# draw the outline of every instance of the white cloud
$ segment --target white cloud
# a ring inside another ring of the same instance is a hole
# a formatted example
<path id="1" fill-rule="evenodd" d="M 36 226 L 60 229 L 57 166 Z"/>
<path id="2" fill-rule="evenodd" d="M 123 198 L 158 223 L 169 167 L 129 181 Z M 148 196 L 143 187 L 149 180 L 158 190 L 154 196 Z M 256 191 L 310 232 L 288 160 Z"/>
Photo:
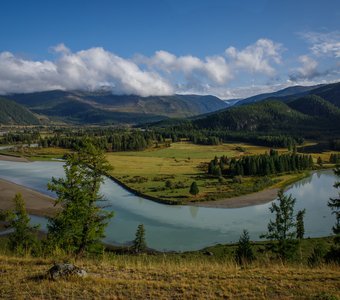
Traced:
<path id="1" fill-rule="evenodd" d="M 140 56 L 136 58 L 137 62 L 145 64 L 148 69 L 160 71 L 165 75 L 176 73 L 182 74 L 186 79 L 188 84 L 199 81 L 206 83 L 207 81 L 216 84 L 223 84 L 228 82 L 233 77 L 230 69 L 223 56 L 215 56 L 207 57 L 203 60 L 199 58 L 190 55 L 178 57 L 166 51 L 161 50 L 156 52 L 151 58 Z"/>
<path id="2" fill-rule="evenodd" d="M 9 52 L 2 52 L 0 55 L 0 93 L 21 92 L 29 92 L 45 90 L 58 89 L 62 88 L 59 82 L 57 69 L 56 65 L 49 61 L 32 61 L 19 58 Z"/>
<path id="3" fill-rule="evenodd" d="M 96 89 L 104 85 L 110 85 L 114 94 L 137 94 L 142 96 L 155 95 L 166 95 L 174 93 L 173 86 L 158 74 L 153 72 L 142 71 L 134 62 L 115 55 L 101 48 L 93 48 L 73 53 L 68 50 L 64 45 L 58 45 L 53 49 L 62 55 L 55 61 L 38 61 L 26 60 L 7 52 L 0 53 L 0 93 L 24 92 L 28 92 L 58 89 Z"/>
<path id="4" fill-rule="evenodd" d="M 242 50 L 238 50 L 234 47 L 230 47 L 225 50 L 226 55 L 233 60 L 236 66 L 244 69 L 249 70 L 254 73 L 263 73 L 267 75 L 271 76 L 275 74 L 275 70 L 271 63 L 280 64 L 281 62 L 281 56 L 282 46 L 268 39 L 260 39 L 255 43 L 248 46 Z"/>
<path id="5" fill-rule="evenodd" d="M 290 74 L 290 78 L 292 81 L 296 81 L 302 79 L 311 79 L 313 78 L 322 75 L 318 72 L 317 68 L 318 66 L 318 62 L 309 56 L 307 55 L 303 55 L 298 58 L 298 60 L 301 64 L 301 66 L 295 69 L 291 75 Z"/>
<path id="6" fill-rule="evenodd" d="M 319 65 L 313 54 L 300 56 L 297 61 L 301 64 L 292 70 L 292 74 L 280 74 L 277 78 L 275 68 L 281 61 L 282 46 L 268 39 L 261 39 L 243 49 L 232 47 L 227 48 L 223 54 L 209 56 L 202 58 L 191 55 L 178 56 L 163 50 L 157 51 L 150 57 L 139 55 L 131 59 L 123 58 L 101 48 L 92 48 L 85 50 L 73 52 L 62 43 L 50 49 L 55 53 L 54 59 L 41 61 L 25 59 L 8 52 L 0 52 L 0 94 L 23 92 L 31 92 L 57 89 L 70 90 L 78 89 L 83 90 L 94 90 L 103 86 L 111 86 L 113 94 L 134 94 L 143 96 L 156 95 L 166 95 L 178 93 L 212 94 L 222 98 L 241 98 L 265 91 L 271 91 L 276 83 L 283 80 L 283 75 L 290 80 L 280 84 L 285 85 L 309 83 L 314 77 L 328 76 L 328 81 L 339 77 L 339 66 L 335 64 L 331 70 L 318 72 Z M 312 48 L 326 40 L 334 42 L 334 34 L 326 37 L 309 33 L 308 38 L 313 43 Z M 237 76 L 239 80 L 240 89 L 234 82 L 232 89 L 229 82 Z M 337 55 L 333 46 L 332 50 L 326 50 Z M 247 82 L 251 83 L 247 88 Z M 324 68 L 321 61 L 320 66 Z"/>
<path id="7" fill-rule="evenodd" d="M 51 49 L 52 51 L 58 53 L 69 54 L 71 52 L 69 48 L 67 47 L 62 43 L 57 45 L 53 47 L 51 47 Z"/>
<path id="8" fill-rule="evenodd" d="M 313 54 L 320 56 L 323 55 L 329 55 L 338 58 L 340 57 L 340 31 L 335 31 L 326 33 L 316 32 L 310 32 L 300 33 L 301 36 L 312 45 L 310 48 Z"/>

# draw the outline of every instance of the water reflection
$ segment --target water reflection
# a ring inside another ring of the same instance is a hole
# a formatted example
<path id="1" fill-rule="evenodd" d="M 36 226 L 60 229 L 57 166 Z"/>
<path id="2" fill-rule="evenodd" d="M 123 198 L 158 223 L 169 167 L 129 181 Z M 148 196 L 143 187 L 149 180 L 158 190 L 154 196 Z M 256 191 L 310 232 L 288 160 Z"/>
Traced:
<path id="1" fill-rule="evenodd" d="M 172 206 L 159 204 L 133 195 L 108 179 L 102 187 L 101 192 L 111 205 L 109 209 L 115 211 L 115 217 L 110 221 L 106 233 L 106 242 L 116 244 L 124 244 L 133 240 L 137 226 L 142 223 L 145 225 L 147 242 L 150 247 L 161 250 L 191 250 L 218 243 L 236 242 L 244 228 L 249 230 L 251 239 L 258 240 L 260 234 L 266 232 L 267 224 L 271 216 L 269 212 L 270 203 L 249 207 L 229 209 L 211 208 L 205 208 L 193 206 Z M 333 185 L 336 179 L 332 170 L 316 172 L 310 176 L 292 185 L 288 192 L 297 198 L 296 210 L 306 208 L 305 224 L 306 230 L 306 236 L 312 237 L 329 235 L 335 220 L 327 206 L 328 199 L 337 195 Z M 59 177 L 63 175 L 62 162 L 42 162 L 24 163 L 0 161 L 0 177 L 51 195 L 52 193 L 47 191 L 46 185 L 52 176 Z M 33 222 L 47 222 L 37 217 Z"/>

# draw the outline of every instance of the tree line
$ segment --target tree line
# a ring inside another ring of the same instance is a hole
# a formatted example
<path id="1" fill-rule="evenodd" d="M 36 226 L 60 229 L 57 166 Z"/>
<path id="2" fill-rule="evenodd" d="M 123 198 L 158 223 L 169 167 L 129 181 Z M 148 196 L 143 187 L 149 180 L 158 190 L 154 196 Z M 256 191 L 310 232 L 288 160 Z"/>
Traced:
<path id="1" fill-rule="evenodd" d="M 186 139 L 195 144 L 208 145 L 216 145 L 229 142 L 243 142 L 250 143 L 262 146 L 277 148 L 287 148 L 291 150 L 294 146 L 302 144 L 305 140 L 303 138 L 286 135 L 271 135 L 258 133 L 244 132 L 237 132 L 225 130 L 197 129 L 187 124 L 180 127 L 152 128 L 156 132 L 154 133 L 161 135 L 165 139 L 171 139 L 173 143 L 182 139 Z"/>
<path id="2" fill-rule="evenodd" d="M 299 171 L 310 169 L 314 166 L 313 160 L 311 155 L 303 155 L 295 153 L 284 154 L 280 154 L 276 151 L 272 149 L 268 155 L 268 153 L 264 154 L 248 156 L 244 156 L 239 159 L 233 158 L 229 159 L 225 156 L 220 157 L 219 159 L 216 157 L 210 161 L 208 168 L 208 174 L 218 176 L 227 175 L 238 176 L 236 175 L 255 176 L 264 176 L 283 173 Z"/>
<path id="3" fill-rule="evenodd" d="M 4 133 L 0 140 L 0 144 L 18 144 L 23 143 L 28 144 L 37 143 L 41 147 L 45 148 L 50 147 L 63 147 L 69 149 L 77 149 L 83 146 L 83 138 L 89 139 L 99 148 L 106 151 L 141 151 L 152 145 L 164 144 L 169 146 L 169 143 L 184 140 L 201 145 L 217 145 L 228 142 L 245 142 L 263 146 L 277 148 L 284 147 L 290 150 L 303 142 L 303 138 L 284 135 L 265 135 L 243 132 L 233 132 L 221 130 L 199 130 L 184 124 L 182 128 L 175 127 L 157 128 L 147 128 L 143 130 L 107 127 L 101 128 L 92 127 L 84 128 L 69 127 L 57 128 L 52 127 L 47 130 L 43 128 L 39 129 L 26 129 L 22 131 Z"/>

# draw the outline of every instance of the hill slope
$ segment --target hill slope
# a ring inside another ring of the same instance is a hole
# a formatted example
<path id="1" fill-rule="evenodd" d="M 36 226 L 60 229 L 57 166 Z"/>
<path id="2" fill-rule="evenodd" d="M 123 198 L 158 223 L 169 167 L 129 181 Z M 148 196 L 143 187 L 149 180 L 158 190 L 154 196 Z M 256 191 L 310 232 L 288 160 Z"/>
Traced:
<path id="1" fill-rule="evenodd" d="M 337 83 L 331 84 L 330 84 L 323 86 L 312 91 L 311 93 L 317 95 L 321 97 L 327 101 L 331 103 L 340 108 L 340 82 Z"/>
<path id="2" fill-rule="evenodd" d="M 287 104 L 292 108 L 302 113 L 312 116 L 320 118 L 334 119 L 336 121 L 340 121 L 340 109 L 331 103 L 316 95 L 309 95 L 292 101 Z"/>
<path id="3" fill-rule="evenodd" d="M 9 125 L 13 124 L 18 125 L 36 125 L 40 123 L 37 117 L 34 116 L 29 110 L 14 102 L 7 99 L 3 98 L 0 97 L 0 124 Z"/>

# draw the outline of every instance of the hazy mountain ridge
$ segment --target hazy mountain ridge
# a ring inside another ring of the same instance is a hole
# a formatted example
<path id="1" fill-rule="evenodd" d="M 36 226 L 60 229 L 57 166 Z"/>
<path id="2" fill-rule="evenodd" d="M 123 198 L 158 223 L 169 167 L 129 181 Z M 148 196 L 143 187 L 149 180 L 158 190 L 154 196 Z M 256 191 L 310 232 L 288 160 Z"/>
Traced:
<path id="1" fill-rule="evenodd" d="M 236 105 L 244 105 L 262 101 L 271 98 L 280 98 L 283 102 L 291 97 L 297 98 L 308 94 L 312 91 L 323 85 L 317 85 L 315 86 L 295 86 L 289 87 L 270 93 L 266 93 L 260 94 L 246 98 L 237 102 Z"/>
<path id="2" fill-rule="evenodd" d="M 339 107 L 340 107 L 340 82 L 329 84 L 322 84 L 311 86 L 294 86 L 283 89 L 272 93 L 268 93 L 260 94 L 240 100 L 234 105 L 244 105 L 262 101 L 271 98 L 276 98 L 281 101 L 288 102 L 305 96 L 314 94 L 319 96 Z"/>

